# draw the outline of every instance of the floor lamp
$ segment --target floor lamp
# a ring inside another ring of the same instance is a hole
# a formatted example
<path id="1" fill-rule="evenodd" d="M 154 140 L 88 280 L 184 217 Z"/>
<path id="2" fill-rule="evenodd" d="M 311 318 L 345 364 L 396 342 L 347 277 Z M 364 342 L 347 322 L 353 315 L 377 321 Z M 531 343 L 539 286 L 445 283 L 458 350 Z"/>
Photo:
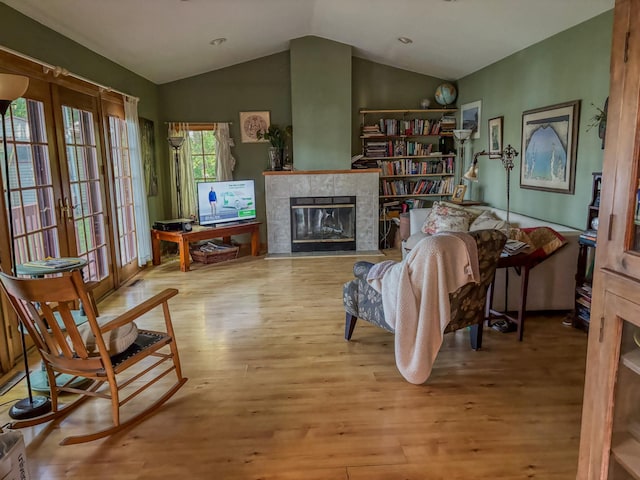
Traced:
<path id="1" fill-rule="evenodd" d="M 170 145 L 174 150 L 175 171 L 176 177 L 177 206 L 177 212 L 178 218 L 182 218 L 182 209 L 181 186 L 181 180 L 179 160 L 179 150 L 182 146 L 184 142 L 184 137 L 180 136 L 171 136 L 167 139 Z"/>
<path id="2" fill-rule="evenodd" d="M 8 211 L 8 219 L 10 239 L 11 272 L 13 275 L 16 262 L 14 243 L 14 227 L 11 194 L 9 174 L 9 159 L 5 117 L 9 107 L 13 101 L 19 98 L 26 92 L 29 82 L 28 77 L 17 75 L 0 73 L 0 114 L 2 122 L 2 130 L 6 192 L 6 204 Z M 48 413 L 51 409 L 51 403 L 49 398 L 41 396 L 33 396 L 30 379 L 26 343 L 22 329 L 20 328 L 22 348 L 28 392 L 28 398 L 21 399 L 12 406 L 9 412 L 9 416 L 14 419 L 26 419 L 36 417 Z"/>
<path id="3" fill-rule="evenodd" d="M 493 159 L 500 159 L 506 172 L 506 221 L 509 226 L 510 224 L 510 175 L 514 165 L 514 160 L 519 154 L 510 144 L 500 152 L 488 152 L 483 150 L 474 154 L 472 164 L 467 172 L 462 177 L 473 182 L 478 182 L 478 157 L 488 155 Z"/>

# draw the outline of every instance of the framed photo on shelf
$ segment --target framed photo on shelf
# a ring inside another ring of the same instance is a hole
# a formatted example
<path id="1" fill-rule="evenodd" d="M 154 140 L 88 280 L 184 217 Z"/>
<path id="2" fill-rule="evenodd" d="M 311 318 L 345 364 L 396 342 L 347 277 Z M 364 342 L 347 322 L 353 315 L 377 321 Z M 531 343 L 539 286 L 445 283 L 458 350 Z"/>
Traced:
<path id="1" fill-rule="evenodd" d="M 481 107 L 481 100 L 461 105 L 461 122 L 460 129 L 468 129 L 472 130 L 472 138 L 476 139 L 480 138 Z"/>
<path id="2" fill-rule="evenodd" d="M 464 199 L 464 194 L 465 196 L 467 186 L 463 184 L 458 184 L 460 185 L 456 185 L 452 196 L 451 201 L 455 203 L 462 203 Z"/>
<path id="3" fill-rule="evenodd" d="M 488 120 L 489 144 L 489 158 L 500 158 L 500 153 L 502 152 L 503 144 L 503 116 L 498 116 L 500 117 L 495 117 Z"/>
<path id="4" fill-rule="evenodd" d="M 257 139 L 257 131 L 266 131 L 270 125 L 270 111 L 254 111 L 252 112 L 239 112 L 240 120 L 241 139 L 242 143 L 264 143 L 269 141 L 265 139 Z"/>
<path id="5" fill-rule="evenodd" d="M 523 112 L 522 121 L 522 134 L 520 186 L 522 188 L 569 194 L 574 194 L 577 140 L 580 109 L 580 100 L 568 102 L 530 110 Z"/>

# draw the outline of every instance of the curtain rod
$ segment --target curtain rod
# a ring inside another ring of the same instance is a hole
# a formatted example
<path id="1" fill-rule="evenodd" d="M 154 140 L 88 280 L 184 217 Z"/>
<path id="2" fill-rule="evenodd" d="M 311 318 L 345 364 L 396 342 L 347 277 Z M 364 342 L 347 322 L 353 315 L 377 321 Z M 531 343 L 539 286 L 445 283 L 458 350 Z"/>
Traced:
<path id="1" fill-rule="evenodd" d="M 135 99 L 139 101 L 139 97 L 134 96 L 96 82 L 71 72 L 64 68 L 59 66 L 52 65 L 24 54 L 11 49 L 4 46 L 0 45 L 0 50 L 4 51 L 11 54 L 27 60 L 40 65 L 43 67 L 43 73 L 47 74 L 51 71 L 54 77 L 65 76 L 69 76 L 98 87 L 98 88 L 107 92 L 111 92 Z"/>

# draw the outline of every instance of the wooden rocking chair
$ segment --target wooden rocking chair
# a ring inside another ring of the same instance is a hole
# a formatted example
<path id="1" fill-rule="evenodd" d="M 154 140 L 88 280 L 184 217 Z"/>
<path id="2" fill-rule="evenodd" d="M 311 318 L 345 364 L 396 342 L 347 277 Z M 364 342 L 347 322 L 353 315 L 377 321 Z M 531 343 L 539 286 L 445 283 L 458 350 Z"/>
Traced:
<path id="1" fill-rule="evenodd" d="M 103 431 L 64 438 L 61 445 L 92 441 L 110 435 L 139 422 L 155 411 L 183 386 L 187 379 L 182 376 L 178 352 L 167 301 L 179 292 L 175 289 L 167 289 L 121 315 L 105 323 L 98 323 L 92 300 L 78 270 L 60 277 L 32 279 L 15 278 L 0 272 L 0 282 L 20 320 L 33 340 L 42 357 L 51 391 L 52 412 L 42 416 L 10 423 L 9 428 L 23 428 L 62 418 L 91 396 L 110 399 L 113 425 Z M 118 328 L 130 326 L 134 320 L 161 304 L 163 308 L 166 332 L 139 329 L 135 341 L 123 352 L 113 355 L 105 342 Z M 178 380 L 150 406 L 125 421 L 120 421 L 120 407 L 173 371 Z M 83 328 L 76 325 L 72 313 L 80 300 L 84 306 L 90 331 L 82 333 Z M 64 392 L 78 394 L 77 398 L 66 405 L 60 405 L 58 396 Z M 70 386 L 81 376 L 92 383 L 83 389 Z M 56 376 L 61 374 L 71 375 L 71 379 L 61 386 L 56 384 Z M 129 386 L 126 396 L 121 397 L 121 391 Z"/>

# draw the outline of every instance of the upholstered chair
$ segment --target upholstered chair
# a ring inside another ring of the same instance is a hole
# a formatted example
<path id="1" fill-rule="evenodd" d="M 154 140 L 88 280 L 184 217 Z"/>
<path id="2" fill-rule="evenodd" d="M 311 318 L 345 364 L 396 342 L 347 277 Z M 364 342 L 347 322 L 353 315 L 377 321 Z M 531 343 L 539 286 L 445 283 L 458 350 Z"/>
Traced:
<path id="1" fill-rule="evenodd" d="M 476 240 L 478 255 L 480 279 L 479 283 L 468 283 L 449 295 L 451 307 L 450 321 L 445 329 L 445 333 L 471 326 L 471 346 L 474 350 L 481 348 L 482 338 L 482 328 L 485 317 L 485 312 L 488 288 L 493 279 L 498 260 L 506 241 L 506 236 L 498 230 L 481 230 L 468 233 Z M 350 340 L 358 318 L 369 322 L 393 333 L 393 329 L 385 321 L 381 295 L 366 282 L 367 275 L 373 264 L 368 262 L 360 261 L 355 263 L 353 270 L 356 278 L 344 284 L 343 289 L 343 301 L 346 314 L 345 339 Z"/>

